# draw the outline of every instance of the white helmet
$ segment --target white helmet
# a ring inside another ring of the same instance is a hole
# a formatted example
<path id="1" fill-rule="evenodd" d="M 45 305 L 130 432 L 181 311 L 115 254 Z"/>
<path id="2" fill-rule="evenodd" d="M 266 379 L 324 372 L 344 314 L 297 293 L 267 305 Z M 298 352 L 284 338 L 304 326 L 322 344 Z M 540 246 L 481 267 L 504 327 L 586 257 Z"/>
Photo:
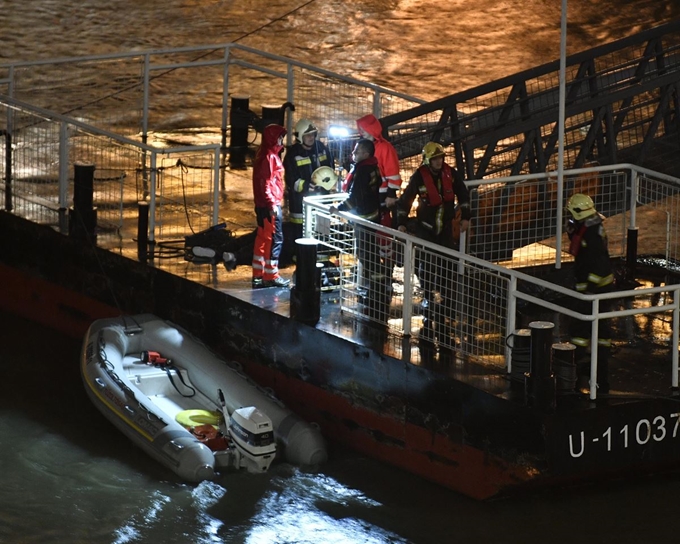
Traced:
<path id="1" fill-rule="evenodd" d="M 306 119 L 300 119 L 296 124 L 294 129 L 296 138 L 301 142 L 304 135 L 307 134 L 318 133 L 318 129 L 310 120 Z"/>
<path id="2" fill-rule="evenodd" d="M 332 168 L 328 166 L 323 166 L 318 168 L 312 173 L 311 180 L 314 185 L 321 187 L 326 190 L 330 191 L 336 188 L 338 176 Z"/>

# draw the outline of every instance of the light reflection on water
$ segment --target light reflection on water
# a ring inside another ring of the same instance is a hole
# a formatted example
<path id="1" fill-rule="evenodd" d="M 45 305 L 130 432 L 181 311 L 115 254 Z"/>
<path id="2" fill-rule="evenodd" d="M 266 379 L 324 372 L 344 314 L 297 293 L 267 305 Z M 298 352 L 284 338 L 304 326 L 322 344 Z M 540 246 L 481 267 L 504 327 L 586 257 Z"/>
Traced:
<path id="1" fill-rule="evenodd" d="M 595 543 L 666 542 L 675 534 L 676 498 L 680 490 L 680 475 L 637 481 L 623 481 L 573 489 L 547 491 L 481 504 L 391 467 L 354 454 L 331 444 L 331 459 L 319 473 L 308 473 L 284 464 L 275 465 L 266 475 L 230 474 L 196 486 L 184 484 L 134 446 L 97 411 L 86 396 L 77 365 L 80 343 L 28 322 L 0 313 L 0 362 L 3 377 L 0 398 L 0 544 L 13 544 L 244 543 L 248 544 L 405 543 L 481 542 L 526 544 L 532 542 L 573 543 L 575 534 L 586 535 Z"/>
<path id="2" fill-rule="evenodd" d="M 0 543 L 82 544 L 103 543 L 300 543 L 409 542 L 396 533 L 360 518 L 374 509 L 384 509 L 383 505 L 355 487 L 342 482 L 335 474 L 305 472 L 286 464 L 275 465 L 269 473 L 261 475 L 230 473 L 196 486 L 184 484 L 145 455 L 98 413 L 87 397 L 76 364 L 81 343 L 0 312 L 0 358 L 4 377 L 0 406 Z M 351 463 L 364 461 L 349 454 L 336 458 Z"/>

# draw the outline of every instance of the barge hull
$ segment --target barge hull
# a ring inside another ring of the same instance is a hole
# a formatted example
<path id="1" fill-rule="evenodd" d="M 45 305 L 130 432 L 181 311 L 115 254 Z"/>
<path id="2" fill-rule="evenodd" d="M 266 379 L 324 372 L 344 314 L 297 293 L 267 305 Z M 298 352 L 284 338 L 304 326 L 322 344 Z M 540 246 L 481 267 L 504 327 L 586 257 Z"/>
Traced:
<path id="1" fill-rule="evenodd" d="M 93 320 L 125 314 L 152 313 L 181 326 L 203 340 L 216 353 L 238 361 L 250 377 L 265 387 L 271 387 L 280 399 L 302 418 L 319 424 L 325 438 L 474 498 L 483 499 L 538 486 L 587 480 L 633 472 L 648 473 L 676 466 L 680 457 L 680 410 L 675 410 L 676 399 L 637 399 L 596 408 L 563 405 L 556 413 L 544 413 L 503 395 L 496 395 L 440 372 L 390 357 L 346 337 L 308 326 L 237 296 L 81 242 L 6 212 L 0 212 L 0 282 L 0 308 L 81 339 Z M 607 449 L 607 437 L 623 437 L 622 430 L 629 431 L 630 443 L 615 442 Z"/>

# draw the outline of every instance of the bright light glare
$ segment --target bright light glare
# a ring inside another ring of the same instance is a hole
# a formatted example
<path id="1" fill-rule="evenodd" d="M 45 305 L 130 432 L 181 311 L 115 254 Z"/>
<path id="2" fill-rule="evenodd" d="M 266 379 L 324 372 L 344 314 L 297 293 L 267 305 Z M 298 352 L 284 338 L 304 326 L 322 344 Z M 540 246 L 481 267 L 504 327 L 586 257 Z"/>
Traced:
<path id="1" fill-rule="evenodd" d="M 350 136 L 350 130 L 345 127 L 340 126 L 336 125 L 330 125 L 328 133 L 330 138 L 346 138 Z"/>
<path id="2" fill-rule="evenodd" d="M 251 528 L 245 540 L 245 544 L 281 544 L 294 542 L 300 544 L 406 544 L 407 541 L 396 534 L 384 529 L 370 521 L 375 515 L 379 519 L 380 515 L 370 513 L 381 505 L 357 490 L 349 488 L 332 478 L 323 474 L 309 475 L 298 473 L 295 477 L 272 480 L 271 491 L 265 494 L 260 502 L 259 511 L 251 520 Z"/>

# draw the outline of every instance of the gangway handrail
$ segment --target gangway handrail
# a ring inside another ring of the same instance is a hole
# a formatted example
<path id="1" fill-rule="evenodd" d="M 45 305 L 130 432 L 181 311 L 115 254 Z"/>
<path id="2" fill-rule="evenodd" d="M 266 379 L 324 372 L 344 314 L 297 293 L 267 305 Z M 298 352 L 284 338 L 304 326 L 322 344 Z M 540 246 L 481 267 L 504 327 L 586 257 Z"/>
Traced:
<path id="1" fill-rule="evenodd" d="M 598 294 L 585 294 L 508 267 L 490 262 L 466 253 L 447 248 L 388 227 L 382 226 L 345 212 L 334 215 L 330 213 L 330 206 L 346 198 L 345 194 L 323 195 L 304 198 L 306 236 L 315 237 L 311 226 L 314 213 L 337 218 L 390 237 L 404 245 L 404 254 L 411 255 L 416 247 L 444 255 L 452 262 L 459 261 L 459 272 L 469 266 L 495 273 L 508 281 L 506 331 L 515 330 L 515 319 L 514 310 L 519 299 L 545 309 L 587 322 L 591 322 L 591 383 L 595 385 L 597 374 L 597 352 L 599 323 L 602 319 L 669 312 L 673 314 L 671 350 L 671 361 L 672 365 L 671 388 L 677 388 L 680 353 L 677 348 L 680 338 L 680 284 L 624 290 Z M 640 297 L 648 297 L 661 293 L 673 293 L 673 301 L 659 306 L 600 311 L 600 301 L 617 299 L 622 300 Z M 590 304 L 591 313 L 581 313 L 561 304 L 516 289 L 519 281 L 546 290 L 571 300 L 583 301 Z M 680 187 L 680 180 L 648 169 L 623 163 L 611 166 L 569 170 L 568 174 L 578 174 L 584 171 L 630 170 L 632 178 L 641 173 L 660 178 Z M 410 296 L 404 296 L 401 327 L 405 337 L 410 335 L 410 321 L 413 303 Z M 506 346 L 506 357 L 508 373 L 511 369 L 510 348 Z M 536 179 L 553 177 L 554 173 L 533 174 Z M 636 198 L 637 185 L 633 183 L 630 188 L 633 203 Z M 597 396 L 597 389 L 591 386 L 589 396 L 594 400 Z M 475 183 L 495 183 L 498 179 L 476 181 Z M 319 240 L 322 244 L 341 251 L 325 240 Z M 405 270 L 404 276 L 410 278 L 416 272 Z M 528 177 L 516 176 L 515 181 Z"/>

